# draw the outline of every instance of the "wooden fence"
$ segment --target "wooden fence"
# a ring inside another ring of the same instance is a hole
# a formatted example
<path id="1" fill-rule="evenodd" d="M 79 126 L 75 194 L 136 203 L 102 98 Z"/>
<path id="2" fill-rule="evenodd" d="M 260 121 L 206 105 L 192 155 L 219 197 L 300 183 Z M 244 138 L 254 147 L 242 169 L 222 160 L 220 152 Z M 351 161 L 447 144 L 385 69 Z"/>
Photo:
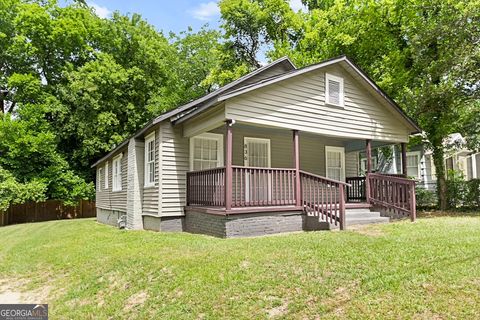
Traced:
<path id="1" fill-rule="evenodd" d="M 81 200 L 77 206 L 73 207 L 63 205 L 62 202 L 55 200 L 48 200 L 44 202 L 28 202 L 24 204 L 13 205 L 2 214 L 0 211 L 0 226 L 32 222 L 37 222 L 54 220 L 69 219 L 96 217 L 96 211 L 95 202 L 93 201 Z"/>

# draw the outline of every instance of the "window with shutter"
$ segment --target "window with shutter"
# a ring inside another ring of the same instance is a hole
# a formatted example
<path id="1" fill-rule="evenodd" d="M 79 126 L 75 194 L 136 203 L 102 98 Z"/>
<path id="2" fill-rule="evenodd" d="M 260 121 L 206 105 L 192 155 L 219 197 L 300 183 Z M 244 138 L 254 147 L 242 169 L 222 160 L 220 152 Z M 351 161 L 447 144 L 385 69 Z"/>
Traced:
<path id="1" fill-rule="evenodd" d="M 344 102 L 344 94 L 343 79 L 341 78 L 327 73 L 325 83 L 326 83 L 325 88 L 325 95 L 326 103 L 331 105 L 338 106 L 342 106 L 343 108 Z"/>

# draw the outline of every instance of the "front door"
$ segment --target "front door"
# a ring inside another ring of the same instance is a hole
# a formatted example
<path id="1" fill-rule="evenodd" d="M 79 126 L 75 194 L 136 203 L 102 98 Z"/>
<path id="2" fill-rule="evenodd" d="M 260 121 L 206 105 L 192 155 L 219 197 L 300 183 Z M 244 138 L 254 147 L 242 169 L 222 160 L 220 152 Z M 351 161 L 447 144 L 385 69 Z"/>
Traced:
<path id="1" fill-rule="evenodd" d="M 265 139 L 245 137 L 244 140 L 244 164 L 246 167 L 265 168 L 271 168 L 271 158 L 270 139 Z M 259 170 L 255 170 L 246 174 L 245 181 L 245 198 L 247 202 L 255 202 L 260 203 L 271 200 L 271 174 L 267 172 L 263 172 Z"/>

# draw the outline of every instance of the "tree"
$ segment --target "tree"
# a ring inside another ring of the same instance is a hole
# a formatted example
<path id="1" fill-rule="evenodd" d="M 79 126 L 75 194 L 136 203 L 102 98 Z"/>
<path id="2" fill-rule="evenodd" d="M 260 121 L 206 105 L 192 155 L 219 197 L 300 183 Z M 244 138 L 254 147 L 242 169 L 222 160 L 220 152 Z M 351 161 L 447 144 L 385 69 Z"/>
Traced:
<path id="1" fill-rule="evenodd" d="M 253 1 L 247 8 L 249 12 L 235 14 L 235 5 L 239 0 L 223 0 L 220 8 L 229 8 L 234 12 L 221 13 L 229 28 L 238 32 L 237 40 L 245 47 L 251 42 L 250 26 L 245 26 L 242 16 L 255 17 L 256 21 L 248 23 L 267 34 L 265 42 L 273 48 L 267 51 L 267 56 L 274 59 L 287 54 L 299 67 L 342 54 L 349 55 L 391 96 L 415 119 L 426 132 L 429 145 L 432 149 L 438 180 L 439 206 L 442 210 L 447 207 L 445 192 L 445 171 L 443 159 L 443 141 L 449 134 L 460 130 L 463 126 L 460 119 L 465 119 L 466 106 L 478 98 L 480 52 L 477 47 L 480 42 L 479 20 L 480 14 L 480 4 L 478 0 L 464 1 L 445 1 L 437 0 L 426 3 L 418 0 L 377 1 L 363 0 L 325 1 L 307 0 L 303 1 L 309 9 L 309 13 L 282 11 L 284 16 L 275 19 L 278 30 L 289 30 L 279 34 L 270 31 L 270 27 L 263 17 L 279 14 L 271 7 L 262 5 L 270 1 Z M 258 14 L 258 7 L 262 7 L 262 14 Z"/>

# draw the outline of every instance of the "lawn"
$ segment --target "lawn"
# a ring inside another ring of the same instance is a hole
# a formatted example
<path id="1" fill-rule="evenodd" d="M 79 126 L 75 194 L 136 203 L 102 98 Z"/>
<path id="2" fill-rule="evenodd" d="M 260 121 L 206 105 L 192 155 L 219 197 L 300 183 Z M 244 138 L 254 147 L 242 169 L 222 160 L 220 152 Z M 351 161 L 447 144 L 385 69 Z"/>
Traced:
<path id="1" fill-rule="evenodd" d="M 243 239 L 220 239 L 184 233 L 158 233 L 143 231 L 123 231 L 97 223 L 92 219 L 26 224 L 0 228 L 0 287 L 44 294 L 52 319 L 116 318 L 143 319 L 215 319 L 219 318 L 240 319 L 284 318 L 293 319 L 329 318 L 374 319 L 445 319 L 449 318 L 472 319 L 480 317 L 480 216 L 475 216 L 423 218 L 414 223 L 400 222 L 341 232 L 325 231 Z"/>

